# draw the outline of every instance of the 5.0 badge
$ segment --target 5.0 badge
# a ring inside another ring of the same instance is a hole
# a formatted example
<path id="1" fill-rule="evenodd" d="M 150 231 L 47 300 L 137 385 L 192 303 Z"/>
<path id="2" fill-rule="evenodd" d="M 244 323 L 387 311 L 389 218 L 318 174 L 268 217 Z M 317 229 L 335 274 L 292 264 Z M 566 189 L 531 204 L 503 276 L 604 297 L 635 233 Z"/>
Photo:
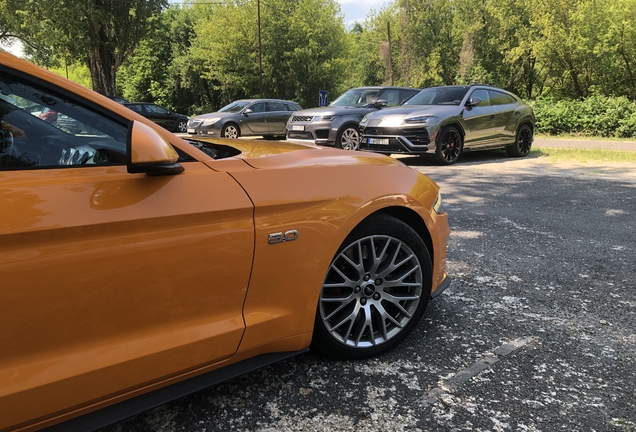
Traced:
<path id="1" fill-rule="evenodd" d="M 283 233 L 282 232 L 269 234 L 268 241 L 269 244 L 274 244 L 281 243 L 289 241 L 292 241 L 297 239 L 299 235 L 298 231 L 294 230 L 290 230 Z"/>

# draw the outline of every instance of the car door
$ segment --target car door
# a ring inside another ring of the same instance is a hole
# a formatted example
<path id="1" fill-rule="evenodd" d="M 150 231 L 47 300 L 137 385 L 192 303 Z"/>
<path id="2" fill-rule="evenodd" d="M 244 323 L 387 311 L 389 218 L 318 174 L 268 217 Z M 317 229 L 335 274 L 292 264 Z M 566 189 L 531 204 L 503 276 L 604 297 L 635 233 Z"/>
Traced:
<path id="1" fill-rule="evenodd" d="M 269 128 L 267 118 L 268 115 L 266 102 L 256 102 L 246 108 L 246 110 L 251 110 L 251 112 L 242 114 L 242 118 L 240 122 L 241 130 L 241 135 L 265 135 L 269 134 Z"/>
<path id="2" fill-rule="evenodd" d="M 269 114 L 267 118 L 268 120 L 268 133 L 271 135 L 285 135 L 286 131 L 286 125 L 291 113 L 282 102 L 270 101 L 269 100 L 268 105 Z"/>
<path id="3" fill-rule="evenodd" d="M 492 90 L 488 90 L 491 102 L 497 111 L 495 121 L 496 143 L 509 143 L 514 141 L 518 121 L 520 117 L 519 112 L 514 110 L 517 106 L 517 100 L 509 94 L 500 91 Z"/>
<path id="4" fill-rule="evenodd" d="M 0 118 L 3 138 L 0 153 L 0 347 L 0 430 L 25 421 L 109 398 L 224 359 L 235 353 L 244 332 L 242 309 L 249 278 L 254 245 L 253 206 L 243 190 L 228 174 L 213 171 L 199 161 L 183 162 L 186 171 L 178 175 L 150 177 L 144 174 L 128 174 L 125 162 L 129 136 L 127 119 L 45 82 L 0 66 L 0 92 L 17 100 L 17 106 L 0 98 Z M 58 129 L 21 109 L 20 105 L 42 104 L 92 127 L 92 135 L 73 135 Z"/>
<path id="5" fill-rule="evenodd" d="M 493 142 L 496 133 L 495 126 L 496 109 L 491 105 L 487 89 L 475 89 L 469 94 L 468 99 L 477 97 L 482 100 L 475 106 L 465 106 L 463 113 L 463 118 L 466 126 L 465 147 L 470 147 L 475 148 L 487 146 Z"/>
<path id="6" fill-rule="evenodd" d="M 154 122 L 165 128 L 169 130 L 174 130 L 174 120 L 167 109 L 157 105 L 151 104 L 143 105 L 146 111 L 146 116 Z"/>

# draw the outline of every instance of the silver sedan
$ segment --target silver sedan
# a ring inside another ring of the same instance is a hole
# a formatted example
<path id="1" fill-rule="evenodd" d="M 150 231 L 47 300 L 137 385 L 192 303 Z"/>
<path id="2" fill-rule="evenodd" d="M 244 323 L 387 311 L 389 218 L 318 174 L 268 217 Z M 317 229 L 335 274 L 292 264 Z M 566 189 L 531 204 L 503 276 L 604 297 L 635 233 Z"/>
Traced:
<path id="1" fill-rule="evenodd" d="M 212 136 L 228 138 L 237 138 L 241 136 L 262 136 L 267 138 L 286 135 L 286 123 L 290 116 L 301 108 L 296 102 L 273 99 L 246 99 L 235 101 L 216 112 L 201 115 L 191 118 L 187 125 L 187 132 L 193 135 Z"/>

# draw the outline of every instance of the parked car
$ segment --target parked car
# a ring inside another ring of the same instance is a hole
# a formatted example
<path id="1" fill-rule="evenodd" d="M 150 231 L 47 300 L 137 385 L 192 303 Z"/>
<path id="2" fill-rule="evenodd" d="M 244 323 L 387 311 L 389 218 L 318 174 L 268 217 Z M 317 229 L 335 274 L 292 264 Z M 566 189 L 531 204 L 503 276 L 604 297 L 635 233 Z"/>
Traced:
<path id="1" fill-rule="evenodd" d="M 439 187 L 429 178 L 394 159 L 370 153 L 348 152 L 299 143 L 281 143 L 199 136 L 185 140 L 110 99 L 9 54 L 0 52 L 0 93 L 28 104 L 39 102 L 95 130 L 90 136 L 66 134 L 12 103 L 0 99 L 0 125 L 4 132 L 0 149 L 0 330 L 0 430 L 38 430 L 66 421 L 57 430 L 91 430 L 254 369 L 307 351 L 310 345 L 333 357 L 358 360 L 395 348 L 418 324 L 430 298 L 438 295 L 451 283 L 446 271 L 447 214 L 442 210 Z"/>
<path id="2" fill-rule="evenodd" d="M 463 150 L 480 150 L 505 148 L 509 155 L 519 157 L 528 155 L 534 136 L 535 120 L 532 108 L 511 93 L 502 89 L 483 85 L 472 85 L 468 86 L 446 86 L 426 88 L 399 107 L 388 109 L 365 116 L 359 125 L 362 135 L 360 149 L 389 154 L 401 153 L 416 154 L 434 153 L 437 161 L 442 164 L 451 164 L 457 162 Z"/>
<path id="3" fill-rule="evenodd" d="M 187 128 L 189 134 L 205 136 L 213 136 L 229 138 L 237 138 L 241 136 L 262 136 L 268 138 L 272 138 L 276 136 L 285 136 L 285 126 L 291 114 L 301 109 L 300 105 L 292 101 L 273 99 L 246 99 L 235 101 L 225 106 L 216 112 L 196 116 L 189 121 Z"/>
<path id="4" fill-rule="evenodd" d="M 187 125 L 189 117 L 183 114 L 176 113 L 171 111 L 166 108 L 156 104 L 144 102 L 136 102 L 132 103 L 124 103 L 123 105 L 128 108 L 151 120 L 161 126 L 170 131 L 176 132 L 185 133 L 187 129 Z"/>
<path id="5" fill-rule="evenodd" d="M 109 96 L 109 99 L 113 100 L 118 103 L 124 105 L 122 104 L 130 103 L 130 101 L 122 97 L 118 96 Z"/>
<path id="6" fill-rule="evenodd" d="M 395 87 L 361 87 L 348 90 L 327 107 L 312 108 L 294 113 L 287 123 L 287 139 L 308 140 L 314 143 L 350 150 L 358 150 L 359 142 L 359 133 L 358 124 L 365 115 L 387 106 L 395 106 L 416 94 L 418 89 Z"/>

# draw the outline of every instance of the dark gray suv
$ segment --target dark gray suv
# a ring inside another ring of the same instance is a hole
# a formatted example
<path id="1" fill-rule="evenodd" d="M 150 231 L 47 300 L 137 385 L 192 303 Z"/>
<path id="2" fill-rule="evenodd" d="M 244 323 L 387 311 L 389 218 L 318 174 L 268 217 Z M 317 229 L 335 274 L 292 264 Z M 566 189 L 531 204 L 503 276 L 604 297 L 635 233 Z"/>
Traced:
<path id="1" fill-rule="evenodd" d="M 419 89 L 395 87 L 361 87 L 350 89 L 338 98 L 327 107 L 322 107 L 303 110 L 293 114 L 287 123 L 287 139 L 302 140 L 310 140 L 316 144 L 333 146 L 349 150 L 357 150 L 359 146 L 359 132 L 358 125 L 363 116 L 387 106 L 395 106 L 419 92 Z"/>

